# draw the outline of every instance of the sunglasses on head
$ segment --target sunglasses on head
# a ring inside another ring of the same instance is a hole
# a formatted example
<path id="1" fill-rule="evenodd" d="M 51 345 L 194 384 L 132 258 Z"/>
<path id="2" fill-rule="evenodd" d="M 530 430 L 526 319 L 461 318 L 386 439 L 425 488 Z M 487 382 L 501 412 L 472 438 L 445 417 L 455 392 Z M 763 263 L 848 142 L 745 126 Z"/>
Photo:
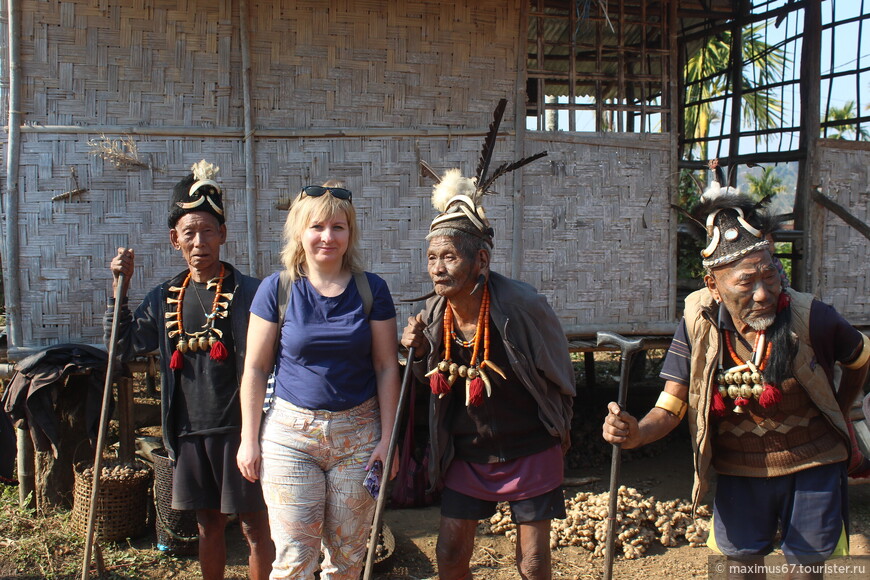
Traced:
<path id="1" fill-rule="evenodd" d="M 310 197 L 319 197 L 327 193 L 338 199 L 350 201 L 352 202 L 352 193 L 349 189 L 339 188 L 310 185 L 302 188 L 301 193 Z"/>

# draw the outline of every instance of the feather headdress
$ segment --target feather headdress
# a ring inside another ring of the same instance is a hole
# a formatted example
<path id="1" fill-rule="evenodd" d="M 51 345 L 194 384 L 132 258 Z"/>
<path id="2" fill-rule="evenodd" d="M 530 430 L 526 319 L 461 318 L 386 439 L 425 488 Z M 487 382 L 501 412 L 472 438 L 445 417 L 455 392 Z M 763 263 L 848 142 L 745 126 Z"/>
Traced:
<path id="1" fill-rule="evenodd" d="M 490 192 L 490 188 L 496 179 L 529 163 L 547 155 L 546 151 L 523 158 L 516 162 L 503 164 L 488 175 L 501 121 L 507 105 L 507 99 L 501 99 L 495 109 L 482 149 L 474 178 L 464 177 L 459 169 L 449 169 L 440 177 L 426 162 L 421 162 L 422 174 L 436 179 L 432 194 L 432 205 L 441 213 L 433 221 L 430 227 L 430 237 L 443 230 L 458 230 L 485 239 L 492 247 L 494 234 L 481 203 L 484 195 Z"/>

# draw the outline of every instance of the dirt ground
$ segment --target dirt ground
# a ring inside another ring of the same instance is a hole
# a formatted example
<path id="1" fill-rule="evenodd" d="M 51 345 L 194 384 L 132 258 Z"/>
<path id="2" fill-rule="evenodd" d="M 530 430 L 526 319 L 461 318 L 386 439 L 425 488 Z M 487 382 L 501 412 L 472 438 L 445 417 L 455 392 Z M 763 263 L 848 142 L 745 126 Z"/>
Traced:
<path id="1" fill-rule="evenodd" d="M 439 513 L 437 506 L 413 509 L 389 510 L 385 513 L 385 521 L 395 536 L 396 546 L 393 556 L 376 566 L 374 578 L 418 580 L 436 578 L 435 549 Z M 665 452 L 653 457 L 630 458 L 622 465 L 621 483 L 638 489 L 660 500 L 688 498 L 691 490 L 691 458 L 686 440 L 678 439 Z M 708 558 L 714 553 L 706 547 L 693 548 L 684 543 L 669 549 L 654 543 L 644 557 L 634 560 L 616 559 L 612 577 L 627 579 L 670 580 L 708 577 Z M 518 577 L 514 565 L 514 546 L 504 535 L 488 535 L 480 526 L 473 558 L 473 573 L 475 578 L 486 580 L 514 579 Z M 601 579 L 604 569 L 604 558 L 592 558 L 583 547 L 559 547 L 553 551 L 553 578 L 579 579 Z M 850 538 L 852 555 L 870 555 L 870 483 L 850 486 L 851 513 L 853 518 Z M 246 579 L 246 552 L 238 528 L 234 525 L 229 532 L 230 553 L 226 578 Z M 198 566 L 193 558 L 167 558 L 162 563 L 159 576 L 165 578 L 189 579 L 198 577 Z M 583 486 L 566 488 L 566 497 L 581 491 L 603 492 L 608 490 L 609 465 L 602 466 L 566 474 L 577 477 L 597 476 L 599 481 Z M 843 579 L 851 576 L 836 576 Z"/>

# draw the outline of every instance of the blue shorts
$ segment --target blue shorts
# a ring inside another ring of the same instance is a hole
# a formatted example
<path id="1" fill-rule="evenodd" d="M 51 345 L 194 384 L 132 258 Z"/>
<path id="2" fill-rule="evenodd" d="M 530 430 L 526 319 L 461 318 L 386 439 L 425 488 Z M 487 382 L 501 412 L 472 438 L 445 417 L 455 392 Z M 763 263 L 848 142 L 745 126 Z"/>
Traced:
<path id="1" fill-rule="evenodd" d="M 788 475 L 768 478 L 760 478 L 718 475 L 714 511 L 708 545 L 711 549 L 727 556 L 737 558 L 770 554 L 777 531 L 781 531 L 781 549 L 788 560 L 806 564 L 819 562 L 834 556 L 848 556 L 848 499 L 846 463 L 819 466 Z"/>
<path id="2" fill-rule="evenodd" d="M 514 524 L 566 518 L 564 494 L 561 485 L 553 490 L 529 499 L 510 501 L 511 518 Z M 441 515 L 452 519 L 479 520 L 490 517 L 496 512 L 497 501 L 479 499 L 445 487 L 441 496 Z"/>

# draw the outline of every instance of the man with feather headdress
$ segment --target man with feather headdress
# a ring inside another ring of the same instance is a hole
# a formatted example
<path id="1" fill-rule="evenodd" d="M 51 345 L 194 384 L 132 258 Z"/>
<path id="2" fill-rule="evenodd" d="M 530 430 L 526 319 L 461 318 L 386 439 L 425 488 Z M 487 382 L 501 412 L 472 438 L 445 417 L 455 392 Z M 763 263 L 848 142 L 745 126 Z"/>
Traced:
<path id="1" fill-rule="evenodd" d="M 769 236 L 779 224 L 758 204 L 725 184 L 719 171 L 696 211 L 709 243 L 701 253 L 706 270 L 705 287 L 686 297 L 685 311 L 660 374 L 666 383 L 656 405 L 640 422 L 612 402 L 603 427 L 604 439 L 630 449 L 658 440 L 676 427 L 687 413 L 695 456 L 694 509 L 705 494 L 711 469 L 718 474 L 708 546 L 733 560 L 754 560 L 770 553 L 778 531 L 783 553 L 791 563 L 814 564 L 848 552 L 847 472 L 852 458 L 847 411 L 864 385 L 870 360 L 870 341 L 829 306 L 809 295 L 785 287 L 774 258 Z M 837 363 L 843 369 L 838 385 L 834 377 Z"/>
<path id="2" fill-rule="evenodd" d="M 111 263 L 114 289 L 124 274 L 116 351 L 122 360 L 156 350 L 160 351 L 162 432 L 166 452 L 173 463 L 172 509 L 196 511 L 199 532 L 199 557 L 203 579 L 223 579 L 226 559 L 225 528 L 229 514 L 239 514 L 242 530 L 250 546 L 250 578 L 266 580 L 270 574 L 274 554 L 266 508 L 259 482 L 250 482 L 242 477 L 235 459 L 239 447 L 241 430 L 240 379 L 244 364 L 249 309 L 260 281 L 245 275 L 220 259 L 220 249 L 227 237 L 222 191 L 214 179 L 219 168 L 202 160 L 174 188 L 168 211 L 169 240 L 174 249 L 180 251 L 188 267 L 181 273 L 151 290 L 132 316 L 127 303 L 127 291 L 134 269 L 134 251 L 121 247 Z M 109 342 L 115 303 L 112 299 L 104 320 L 105 342 Z"/>
<path id="3" fill-rule="evenodd" d="M 475 179 L 463 177 L 458 169 L 447 171 L 433 190 L 433 204 L 440 213 L 432 222 L 428 236 L 428 272 L 434 284 L 434 294 L 416 317 L 411 317 L 402 337 L 403 345 L 415 348 L 414 370 L 432 389 L 430 413 L 431 483 L 442 490 L 441 519 L 436 552 L 439 578 L 471 578 L 469 567 L 478 520 L 492 516 L 499 501 L 510 501 L 513 522 L 517 523 L 517 567 L 522 578 L 550 578 L 549 520 L 566 516 L 563 494 L 563 455 L 569 445 L 573 398 L 576 393 L 567 343 L 559 321 L 546 299 L 528 284 L 495 273 L 490 269 L 494 234 L 480 201 L 494 179 L 546 154 L 540 154 L 496 169 L 487 180 L 487 168 L 505 101 L 500 102 Z"/>

